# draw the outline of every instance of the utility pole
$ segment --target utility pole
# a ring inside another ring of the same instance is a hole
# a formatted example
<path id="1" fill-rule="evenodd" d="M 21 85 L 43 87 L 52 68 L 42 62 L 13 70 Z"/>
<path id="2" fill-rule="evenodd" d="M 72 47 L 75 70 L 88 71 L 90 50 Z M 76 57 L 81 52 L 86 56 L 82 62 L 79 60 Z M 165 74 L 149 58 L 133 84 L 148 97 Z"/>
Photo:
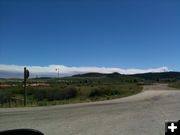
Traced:
<path id="1" fill-rule="evenodd" d="M 36 88 L 38 85 L 38 75 L 36 75 Z"/>
<path id="2" fill-rule="evenodd" d="M 59 68 L 56 68 L 56 71 L 58 71 L 58 80 L 59 78 Z"/>
<path id="3" fill-rule="evenodd" d="M 27 96 L 26 83 L 29 76 L 29 70 L 26 69 L 26 67 L 24 67 L 24 106 L 26 106 L 27 102 Z"/>

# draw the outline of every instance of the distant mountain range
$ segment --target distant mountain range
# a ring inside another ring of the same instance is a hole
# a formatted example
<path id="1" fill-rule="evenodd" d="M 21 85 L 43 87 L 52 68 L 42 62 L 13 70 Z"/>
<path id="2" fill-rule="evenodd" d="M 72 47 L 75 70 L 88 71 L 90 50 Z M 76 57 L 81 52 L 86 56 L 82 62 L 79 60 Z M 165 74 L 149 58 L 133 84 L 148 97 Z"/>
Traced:
<path id="1" fill-rule="evenodd" d="M 58 77 L 58 71 L 60 77 L 70 76 L 79 74 L 92 73 L 90 72 L 105 73 L 112 73 L 116 72 L 122 74 L 131 75 L 129 74 L 146 73 L 153 72 L 151 73 L 167 72 L 172 71 L 167 68 L 169 67 L 146 68 L 148 69 L 132 68 L 126 68 L 126 69 L 115 67 L 99 67 L 95 66 L 91 67 L 72 67 L 61 65 L 57 65 L 39 66 L 28 66 L 12 65 L 0 64 L 0 78 L 23 78 L 23 74 L 24 68 L 25 67 L 29 70 L 30 74 L 30 78 L 33 78 L 37 76 L 40 77 Z"/>
<path id="2" fill-rule="evenodd" d="M 111 73 L 98 73 L 94 72 L 78 74 L 71 76 L 73 75 L 62 74 L 61 72 L 61 77 L 67 76 L 78 77 L 100 77 L 113 78 L 117 78 L 128 77 L 141 79 L 150 80 L 156 80 L 161 79 L 159 80 L 168 79 L 174 80 L 172 79 L 180 80 L 180 72 L 174 72 L 170 71 L 168 72 L 151 73 L 147 73 L 137 74 L 127 75 L 121 74 L 117 72 Z M 23 78 L 23 72 L 11 71 L 13 72 L 8 71 L 0 70 L 0 78 Z M 35 74 L 31 73 L 30 76 L 32 78 L 34 78 L 39 77 L 37 78 L 46 77 L 51 78 L 58 77 L 57 74 L 58 73 L 54 73 L 48 74 L 50 73 L 45 73 L 41 74 L 38 76 Z"/>
<path id="3" fill-rule="evenodd" d="M 127 75 L 120 74 L 115 72 L 115 73 L 108 74 L 96 73 L 90 73 L 75 75 L 72 77 L 99 77 L 114 78 L 130 77 L 137 78 L 147 80 L 169 80 L 167 79 L 171 80 L 176 79 L 176 80 L 180 80 L 180 72 L 168 72 L 152 73 L 145 73 L 141 74 Z"/>

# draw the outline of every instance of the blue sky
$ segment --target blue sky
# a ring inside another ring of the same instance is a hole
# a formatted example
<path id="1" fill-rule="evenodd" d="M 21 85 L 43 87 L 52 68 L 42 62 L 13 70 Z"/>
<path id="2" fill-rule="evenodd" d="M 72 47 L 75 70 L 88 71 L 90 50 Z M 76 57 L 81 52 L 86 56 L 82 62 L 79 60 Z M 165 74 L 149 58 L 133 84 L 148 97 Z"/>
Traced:
<path id="1" fill-rule="evenodd" d="M 114 0 L 25 0 L 0 0 L 0 64 L 11 65 L 22 65 L 37 66 L 60 65 L 82 67 L 88 67 L 92 66 L 101 67 L 140 68 L 141 69 L 166 66 L 170 69 L 180 71 L 180 1 L 178 0 Z"/>

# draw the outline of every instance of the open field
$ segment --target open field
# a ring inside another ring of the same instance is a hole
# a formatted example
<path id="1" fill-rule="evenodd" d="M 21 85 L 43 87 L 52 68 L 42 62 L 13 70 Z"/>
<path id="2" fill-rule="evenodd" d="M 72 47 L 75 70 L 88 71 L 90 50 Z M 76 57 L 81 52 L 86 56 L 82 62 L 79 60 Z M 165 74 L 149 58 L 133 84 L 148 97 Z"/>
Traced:
<path id="1" fill-rule="evenodd" d="M 164 124 L 165 120 L 178 120 L 180 117 L 180 91 L 176 90 L 166 90 L 160 89 L 156 90 L 150 89 L 142 92 L 133 96 L 117 99 L 97 102 L 66 105 L 61 105 L 45 107 L 38 107 L 30 108 L 32 107 L 22 108 L 0 108 L 0 129 L 29 128 L 33 128 L 41 131 L 45 133 L 45 135 L 59 135 L 63 134 L 68 135 L 90 135 L 94 134 L 103 135 L 117 135 L 121 134 L 126 135 L 164 135 Z M 155 86 L 148 86 L 155 89 Z M 159 88 L 163 88 L 157 85 L 155 85 Z"/>
<path id="2" fill-rule="evenodd" d="M 27 94 L 27 106 L 42 106 L 62 104 L 63 104 L 86 102 L 104 100 L 106 100 L 123 97 L 139 93 L 142 89 L 142 87 L 136 83 L 132 82 L 133 83 L 125 82 L 119 82 L 116 80 L 104 78 L 68 78 L 64 79 L 43 79 L 39 80 L 31 79 L 28 81 Z M 22 84 L 23 80 L 7 80 L 1 83 L 0 92 L 0 101 L 1 107 L 19 107 L 23 106 L 23 95 L 24 93 Z"/>
<path id="3" fill-rule="evenodd" d="M 136 94 L 142 91 L 142 85 L 146 85 L 144 87 L 145 90 L 150 89 L 156 90 L 157 89 L 168 89 L 167 84 L 172 87 L 179 88 L 180 72 L 167 72 L 165 73 L 152 73 L 132 75 L 122 75 L 117 73 L 107 74 L 93 73 L 89 73 L 81 75 L 76 75 L 71 77 L 59 78 L 34 78 L 28 79 L 27 96 L 27 106 L 42 106 L 63 104 L 76 103 L 95 101 L 106 100 L 124 97 Z M 23 86 L 23 79 L 0 79 L 0 107 L 23 107 L 23 93 L 24 95 Z M 153 85 L 154 83 L 161 84 L 157 86 Z M 149 84 L 153 87 L 148 87 Z"/>

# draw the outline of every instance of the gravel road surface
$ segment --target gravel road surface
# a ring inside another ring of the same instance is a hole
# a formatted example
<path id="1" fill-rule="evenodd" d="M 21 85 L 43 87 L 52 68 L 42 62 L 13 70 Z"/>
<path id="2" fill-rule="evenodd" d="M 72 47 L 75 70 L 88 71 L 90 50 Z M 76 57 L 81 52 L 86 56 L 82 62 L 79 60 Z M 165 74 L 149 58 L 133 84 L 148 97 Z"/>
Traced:
<path id="1" fill-rule="evenodd" d="M 154 90 L 149 88 L 136 95 L 119 99 L 97 102 L 89 103 L 85 103 L 70 105 L 62 105 L 46 107 L 22 108 L 0 108 L 0 130 L 8 129 L 21 128 L 31 128 L 36 129 L 42 131 L 46 135 L 164 135 L 164 131 L 165 129 L 164 124 L 165 120 L 180 120 L 180 91 L 176 90 L 162 90 L 160 87 L 159 90 Z"/>

